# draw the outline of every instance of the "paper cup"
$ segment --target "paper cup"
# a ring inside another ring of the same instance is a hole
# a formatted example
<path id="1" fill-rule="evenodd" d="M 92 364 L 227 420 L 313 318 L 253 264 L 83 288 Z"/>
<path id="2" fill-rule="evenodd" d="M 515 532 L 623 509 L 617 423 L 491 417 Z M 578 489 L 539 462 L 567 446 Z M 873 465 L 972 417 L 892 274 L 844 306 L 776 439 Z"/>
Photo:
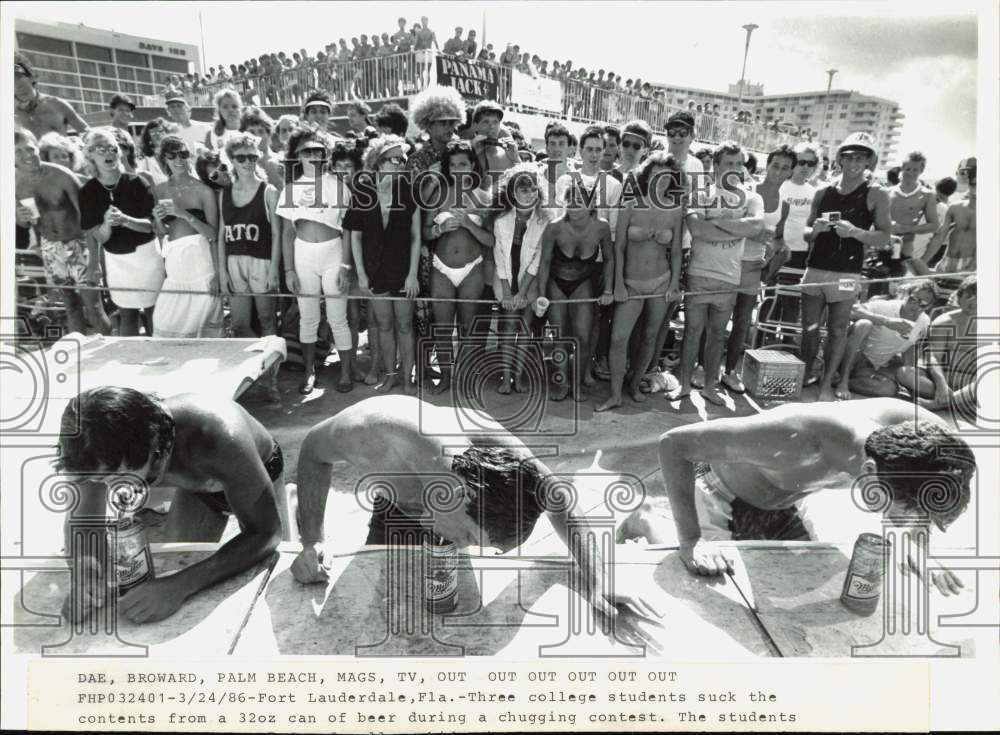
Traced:
<path id="1" fill-rule="evenodd" d="M 34 197 L 29 197 L 19 201 L 20 205 L 32 211 L 32 220 L 37 220 L 41 217 Z"/>
<path id="2" fill-rule="evenodd" d="M 536 299 L 534 306 L 534 311 L 537 317 L 542 317 L 550 306 L 550 300 L 541 296 Z"/>
<path id="3" fill-rule="evenodd" d="M 469 220 L 478 226 L 482 227 L 483 221 L 481 216 L 471 213 L 467 215 Z"/>

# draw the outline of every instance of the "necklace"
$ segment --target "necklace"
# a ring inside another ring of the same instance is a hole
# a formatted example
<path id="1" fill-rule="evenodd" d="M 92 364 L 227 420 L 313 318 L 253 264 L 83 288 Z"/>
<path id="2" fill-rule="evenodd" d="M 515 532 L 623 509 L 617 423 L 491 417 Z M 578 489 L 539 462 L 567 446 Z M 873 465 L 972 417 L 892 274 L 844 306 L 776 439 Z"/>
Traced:
<path id="1" fill-rule="evenodd" d="M 121 179 L 121 174 L 119 171 L 118 177 L 113 185 L 109 186 L 105 184 L 98 179 L 98 182 L 106 192 L 108 192 L 110 201 L 114 204 L 115 198 L 115 193 L 117 188 L 120 183 Z"/>

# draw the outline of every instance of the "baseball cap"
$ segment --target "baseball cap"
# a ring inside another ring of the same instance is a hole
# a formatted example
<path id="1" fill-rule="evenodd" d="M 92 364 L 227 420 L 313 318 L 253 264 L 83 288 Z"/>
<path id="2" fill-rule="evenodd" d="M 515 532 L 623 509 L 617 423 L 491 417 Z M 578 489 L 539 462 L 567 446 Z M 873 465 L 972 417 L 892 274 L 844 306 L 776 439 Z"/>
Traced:
<path id="1" fill-rule="evenodd" d="M 473 110 L 472 117 L 473 122 L 478 122 L 481 117 L 488 113 L 497 114 L 502 121 L 504 114 L 504 108 L 495 102 L 490 100 L 483 100 L 476 104 Z"/>
<path id="2" fill-rule="evenodd" d="M 128 95 L 119 94 L 115 94 L 109 102 L 109 108 L 114 109 L 123 104 L 128 105 L 133 111 L 137 108 L 134 102 Z"/>
<path id="3" fill-rule="evenodd" d="M 175 92 L 167 95 L 165 100 L 165 104 L 168 104 L 172 102 L 182 102 L 187 103 L 186 97 L 181 93 Z M 112 105 L 113 108 L 116 105 Z"/>
<path id="4" fill-rule="evenodd" d="M 840 153 L 847 150 L 862 150 L 867 151 L 872 155 L 878 155 L 875 146 L 874 141 L 869 134 L 862 132 L 856 132 L 847 136 L 838 147 L 836 153 L 839 157 Z"/>
<path id="5" fill-rule="evenodd" d="M 957 170 L 965 170 L 970 169 L 974 171 L 977 167 L 977 161 L 976 157 L 970 157 L 961 160 L 957 166 Z"/>
<path id="6" fill-rule="evenodd" d="M 630 135 L 641 138 L 647 147 L 652 137 L 652 129 L 646 121 L 642 120 L 633 120 L 628 123 L 622 128 L 621 133 L 622 137 Z"/>
<path id="7" fill-rule="evenodd" d="M 670 115 L 667 120 L 665 127 L 667 129 L 673 126 L 682 126 L 693 130 L 695 126 L 694 118 L 688 111 L 679 111 Z"/>

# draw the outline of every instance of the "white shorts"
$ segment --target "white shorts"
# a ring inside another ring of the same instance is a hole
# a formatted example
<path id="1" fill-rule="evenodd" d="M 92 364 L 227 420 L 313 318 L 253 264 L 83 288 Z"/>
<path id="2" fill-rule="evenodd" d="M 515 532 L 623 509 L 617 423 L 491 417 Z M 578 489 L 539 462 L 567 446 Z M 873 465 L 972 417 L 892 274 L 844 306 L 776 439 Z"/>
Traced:
<path id="1" fill-rule="evenodd" d="M 120 308 L 133 309 L 153 307 L 156 303 L 159 291 L 166 277 L 164 260 L 160 253 L 157 240 L 152 240 L 145 244 L 138 246 L 134 252 L 126 254 L 116 254 L 105 251 L 106 278 L 112 302 Z M 125 288 L 144 289 L 141 291 L 115 291 L 115 288 Z"/>
<path id="2" fill-rule="evenodd" d="M 232 255 L 227 257 L 227 270 L 230 281 L 230 287 L 233 294 L 242 295 L 250 295 L 270 292 L 267 285 L 268 274 L 271 264 L 270 260 L 266 260 L 246 255 Z"/>

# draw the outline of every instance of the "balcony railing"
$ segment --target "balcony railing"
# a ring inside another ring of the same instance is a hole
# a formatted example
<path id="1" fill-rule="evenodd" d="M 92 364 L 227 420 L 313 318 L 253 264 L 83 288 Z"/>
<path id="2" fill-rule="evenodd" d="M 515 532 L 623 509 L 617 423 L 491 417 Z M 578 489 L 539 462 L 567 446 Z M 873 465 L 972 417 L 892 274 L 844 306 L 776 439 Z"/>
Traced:
<path id="1" fill-rule="evenodd" d="M 301 105 L 311 89 L 323 88 L 337 101 L 365 100 L 372 101 L 415 94 L 438 80 L 435 55 L 429 52 L 412 51 L 360 60 L 342 61 L 221 80 L 197 89 L 185 89 L 184 93 L 192 106 L 210 106 L 215 93 L 224 88 L 233 88 L 241 94 L 246 102 L 261 105 Z M 519 98 L 512 68 L 487 62 L 455 59 L 462 62 L 488 67 L 496 81 L 496 100 L 510 109 L 541 114 L 580 122 L 621 125 L 632 119 L 645 119 L 655 131 L 663 131 L 669 115 L 685 109 L 657 100 L 618 90 L 604 89 L 587 81 L 541 77 L 559 85 L 559 97 Z M 782 144 L 795 144 L 800 137 L 759 125 L 748 124 L 700 113 L 696 118 L 695 138 L 707 142 L 733 140 L 748 148 L 769 150 Z M 163 104 L 163 95 L 145 99 L 147 105 Z"/>

